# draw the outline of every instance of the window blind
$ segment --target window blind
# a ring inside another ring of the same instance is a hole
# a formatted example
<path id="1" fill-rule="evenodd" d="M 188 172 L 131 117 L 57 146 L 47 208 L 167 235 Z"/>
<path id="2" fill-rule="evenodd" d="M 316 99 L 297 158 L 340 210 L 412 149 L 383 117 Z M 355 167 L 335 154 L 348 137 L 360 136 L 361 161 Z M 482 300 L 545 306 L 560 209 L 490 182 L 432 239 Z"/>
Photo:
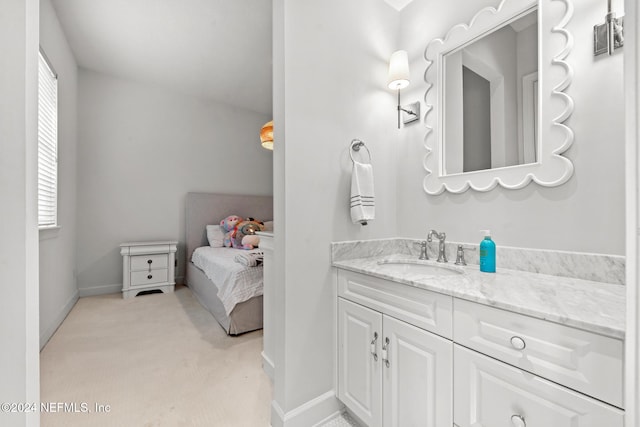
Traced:
<path id="1" fill-rule="evenodd" d="M 38 227 L 49 227 L 57 225 L 57 185 L 58 179 L 57 156 L 57 127 L 58 123 L 57 104 L 57 78 L 44 56 L 40 52 L 39 61 L 38 119 Z"/>

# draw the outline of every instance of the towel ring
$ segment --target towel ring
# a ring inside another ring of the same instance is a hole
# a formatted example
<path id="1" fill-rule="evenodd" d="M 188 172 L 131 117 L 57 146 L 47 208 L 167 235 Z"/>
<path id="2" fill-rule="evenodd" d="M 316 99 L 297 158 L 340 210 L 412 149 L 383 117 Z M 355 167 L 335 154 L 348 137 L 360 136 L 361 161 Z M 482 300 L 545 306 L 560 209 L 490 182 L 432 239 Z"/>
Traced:
<path id="1" fill-rule="evenodd" d="M 371 154 L 368 148 L 364 142 L 358 139 L 353 139 L 350 144 L 350 157 L 352 161 L 353 162 L 357 162 L 356 161 L 353 156 L 353 152 L 355 151 L 356 152 L 360 151 L 361 146 L 362 147 L 367 151 L 369 158 L 369 163 L 371 163 Z"/>

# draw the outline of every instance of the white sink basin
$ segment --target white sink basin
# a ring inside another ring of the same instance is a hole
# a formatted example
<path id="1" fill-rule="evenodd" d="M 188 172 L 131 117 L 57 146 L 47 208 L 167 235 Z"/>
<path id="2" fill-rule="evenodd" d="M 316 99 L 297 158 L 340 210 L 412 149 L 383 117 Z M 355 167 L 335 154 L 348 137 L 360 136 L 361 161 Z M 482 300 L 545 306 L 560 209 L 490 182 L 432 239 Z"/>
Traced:
<path id="1" fill-rule="evenodd" d="M 408 260 L 383 260 L 378 262 L 379 267 L 390 272 L 417 274 L 428 276 L 451 276 L 463 274 L 463 271 L 456 268 L 443 265 L 440 265 L 418 261 Z"/>

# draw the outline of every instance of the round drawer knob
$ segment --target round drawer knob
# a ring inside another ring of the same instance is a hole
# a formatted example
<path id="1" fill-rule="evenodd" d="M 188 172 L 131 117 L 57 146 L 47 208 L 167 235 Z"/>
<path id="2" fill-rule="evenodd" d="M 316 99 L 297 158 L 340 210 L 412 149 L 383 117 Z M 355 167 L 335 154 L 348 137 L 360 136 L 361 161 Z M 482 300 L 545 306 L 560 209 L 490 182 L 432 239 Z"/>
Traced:
<path id="1" fill-rule="evenodd" d="M 526 346 L 525 342 L 522 338 L 517 336 L 513 336 L 510 340 L 512 347 L 516 349 L 517 350 L 524 350 Z"/>
<path id="2" fill-rule="evenodd" d="M 150 259 L 146 262 L 149 264 L 153 263 L 152 262 L 152 260 Z"/>
<path id="3" fill-rule="evenodd" d="M 526 423 L 523 417 L 519 415 L 512 415 L 511 420 L 513 427 L 526 427 Z"/>
<path id="4" fill-rule="evenodd" d="M 146 277 L 149 279 L 152 279 L 153 276 L 150 274 Z"/>

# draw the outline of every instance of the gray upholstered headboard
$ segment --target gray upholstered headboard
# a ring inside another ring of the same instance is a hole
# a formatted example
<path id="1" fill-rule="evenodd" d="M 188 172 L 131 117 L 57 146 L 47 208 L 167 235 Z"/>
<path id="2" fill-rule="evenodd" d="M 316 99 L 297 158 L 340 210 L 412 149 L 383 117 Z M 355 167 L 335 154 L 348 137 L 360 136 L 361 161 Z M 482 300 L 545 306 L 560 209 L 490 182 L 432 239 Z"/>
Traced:
<path id="1" fill-rule="evenodd" d="M 187 264 L 190 260 L 193 252 L 197 247 L 208 245 L 205 227 L 211 224 L 218 224 L 221 220 L 230 215 L 237 215 L 243 217 L 252 217 L 265 221 L 273 219 L 273 196 L 260 196 L 204 193 L 188 193 L 186 199 L 186 246 Z"/>

